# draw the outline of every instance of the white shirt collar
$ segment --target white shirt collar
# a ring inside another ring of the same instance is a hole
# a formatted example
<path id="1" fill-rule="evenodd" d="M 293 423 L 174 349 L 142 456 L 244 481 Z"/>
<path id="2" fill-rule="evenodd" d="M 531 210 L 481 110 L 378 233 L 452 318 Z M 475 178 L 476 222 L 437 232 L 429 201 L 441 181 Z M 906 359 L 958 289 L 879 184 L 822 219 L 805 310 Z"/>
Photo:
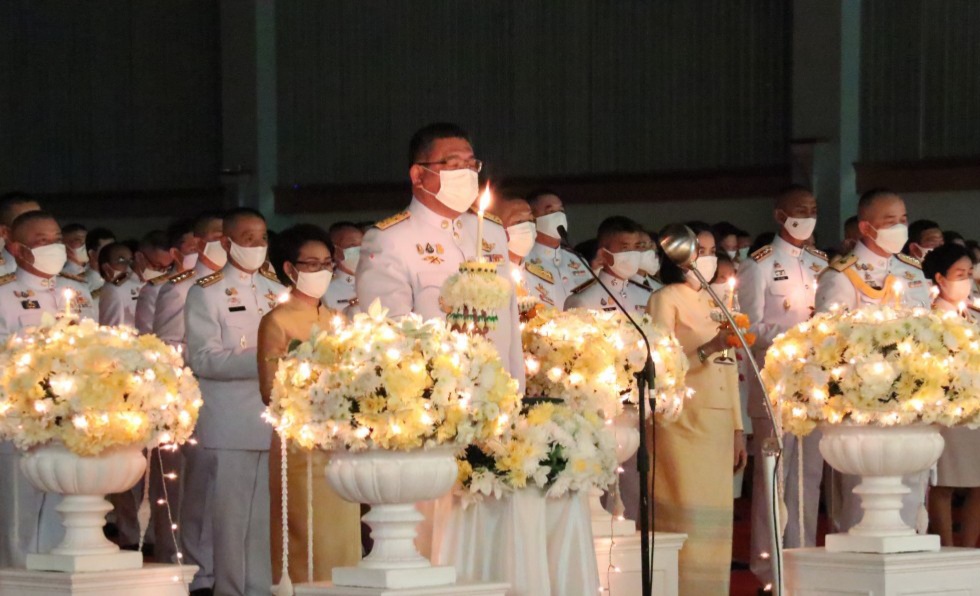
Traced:
<path id="1" fill-rule="evenodd" d="M 438 214 L 430 209 L 420 202 L 414 196 L 408 208 L 408 210 L 413 219 L 417 219 L 425 224 L 441 229 L 447 230 L 452 229 L 459 229 L 462 227 L 461 214 L 454 218 L 448 218 Z"/>
<path id="2" fill-rule="evenodd" d="M 804 249 L 793 245 L 777 235 L 774 239 L 772 244 L 774 250 L 791 255 L 795 258 L 799 258 L 801 255 Z"/>

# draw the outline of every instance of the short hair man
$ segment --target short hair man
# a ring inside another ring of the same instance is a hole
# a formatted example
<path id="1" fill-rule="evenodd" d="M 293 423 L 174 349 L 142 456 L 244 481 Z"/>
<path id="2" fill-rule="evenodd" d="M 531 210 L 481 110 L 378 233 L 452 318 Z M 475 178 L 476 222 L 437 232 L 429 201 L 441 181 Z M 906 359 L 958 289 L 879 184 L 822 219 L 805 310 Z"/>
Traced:
<path id="1" fill-rule="evenodd" d="M 632 279 L 639 272 L 649 235 L 644 239 L 644 229 L 636 222 L 624 216 L 612 216 L 603 221 L 598 228 L 597 237 L 598 250 L 596 260 L 601 269 L 598 278 L 630 314 L 640 315 L 645 313 L 651 290 Z M 596 280 L 592 279 L 574 289 L 565 303 L 565 309 L 578 308 L 611 311 L 618 310 L 616 303 Z"/>

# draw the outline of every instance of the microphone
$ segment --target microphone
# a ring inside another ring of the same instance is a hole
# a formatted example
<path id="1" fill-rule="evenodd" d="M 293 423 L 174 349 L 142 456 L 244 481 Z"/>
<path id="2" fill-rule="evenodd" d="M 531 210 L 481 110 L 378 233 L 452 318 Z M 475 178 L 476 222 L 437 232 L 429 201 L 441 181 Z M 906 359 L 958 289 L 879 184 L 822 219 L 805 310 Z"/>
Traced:
<path id="1" fill-rule="evenodd" d="M 567 231 L 564 225 L 557 226 L 557 231 L 560 237 L 562 244 L 567 247 L 570 246 Z M 572 252 L 581 258 L 581 255 L 574 251 L 569 251 Z"/>

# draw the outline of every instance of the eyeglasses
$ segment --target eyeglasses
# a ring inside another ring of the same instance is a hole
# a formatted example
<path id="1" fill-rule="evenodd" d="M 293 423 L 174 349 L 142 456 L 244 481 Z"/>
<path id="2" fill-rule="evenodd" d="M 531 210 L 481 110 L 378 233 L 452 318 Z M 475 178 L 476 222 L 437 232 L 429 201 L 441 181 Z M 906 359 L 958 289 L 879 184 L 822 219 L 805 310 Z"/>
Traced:
<path id="1" fill-rule="evenodd" d="M 474 158 L 466 159 L 452 157 L 440 161 L 426 162 L 417 162 L 417 165 L 425 166 L 438 165 L 442 165 L 448 170 L 458 170 L 466 168 L 473 170 L 478 173 L 482 171 L 483 161 Z"/>
<path id="2" fill-rule="evenodd" d="M 306 272 L 317 272 L 325 270 L 333 270 L 333 263 L 329 260 L 325 261 L 307 260 L 305 261 L 298 261 L 294 264 L 298 270 Z"/>

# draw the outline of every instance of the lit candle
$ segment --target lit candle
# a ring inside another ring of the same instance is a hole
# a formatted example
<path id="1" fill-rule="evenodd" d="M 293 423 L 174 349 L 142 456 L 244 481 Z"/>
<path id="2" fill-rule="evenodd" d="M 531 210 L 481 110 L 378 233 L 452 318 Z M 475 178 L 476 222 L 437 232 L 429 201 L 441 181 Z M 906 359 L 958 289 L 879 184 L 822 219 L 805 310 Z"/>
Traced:
<path id="1" fill-rule="evenodd" d="M 71 289 L 67 288 L 63 291 L 63 295 L 65 300 L 65 317 L 70 318 L 72 314 L 72 310 L 71 305 L 74 293 Z"/>
<path id="2" fill-rule="evenodd" d="M 903 285 L 900 281 L 896 280 L 893 284 L 893 288 L 896 307 L 901 306 L 902 302 Z"/>
<path id="3" fill-rule="evenodd" d="M 483 262 L 484 258 L 482 249 L 483 243 L 483 229 L 485 212 L 491 201 L 490 187 L 489 183 L 485 186 L 485 190 L 480 199 L 478 209 L 478 218 L 477 241 L 476 249 L 477 259 L 478 262 Z"/>
<path id="4" fill-rule="evenodd" d="M 736 277 L 731 277 L 728 281 L 728 310 L 731 311 L 732 310 L 736 285 Z"/>

